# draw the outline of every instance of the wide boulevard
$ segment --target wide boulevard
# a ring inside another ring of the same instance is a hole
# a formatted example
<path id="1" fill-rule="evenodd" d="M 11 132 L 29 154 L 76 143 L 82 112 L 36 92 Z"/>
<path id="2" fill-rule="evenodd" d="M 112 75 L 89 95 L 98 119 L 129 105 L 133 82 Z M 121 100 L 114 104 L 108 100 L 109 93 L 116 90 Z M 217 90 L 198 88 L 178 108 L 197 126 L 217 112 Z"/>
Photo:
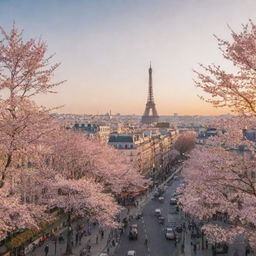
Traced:
<path id="1" fill-rule="evenodd" d="M 129 240 L 128 236 L 129 228 L 128 226 L 121 238 L 119 245 L 115 252 L 114 256 L 118 256 L 127 255 L 128 250 L 136 250 L 136 255 L 145 256 L 159 256 L 174 255 L 178 255 L 177 248 L 175 244 L 174 240 L 166 240 L 164 230 L 168 226 L 177 226 L 181 221 L 181 219 L 176 211 L 176 207 L 169 204 L 170 199 L 175 192 L 177 187 L 180 185 L 181 181 L 179 177 L 176 177 L 176 179 L 170 181 L 165 187 L 165 191 L 163 195 L 164 201 L 162 202 L 157 199 L 159 198 L 152 198 L 145 206 L 143 210 L 143 214 L 142 218 L 131 221 L 130 224 L 134 223 L 138 224 L 138 240 Z M 165 218 L 165 224 L 160 224 L 157 217 L 154 214 L 155 209 L 160 208 L 162 214 Z M 148 245 L 145 244 L 146 237 L 148 240 Z"/>

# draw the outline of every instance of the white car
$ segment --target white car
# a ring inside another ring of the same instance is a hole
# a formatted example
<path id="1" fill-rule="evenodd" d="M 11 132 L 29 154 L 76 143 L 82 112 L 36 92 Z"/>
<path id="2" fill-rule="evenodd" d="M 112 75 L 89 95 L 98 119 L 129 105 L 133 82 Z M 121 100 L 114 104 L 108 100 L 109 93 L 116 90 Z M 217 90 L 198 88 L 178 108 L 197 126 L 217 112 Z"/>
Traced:
<path id="1" fill-rule="evenodd" d="M 166 240 L 167 239 L 174 240 L 176 237 L 175 233 L 173 229 L 174 228 L 166 228 L 165 233 Z"/>
<path id="2" fill-rule="evenodd" d="M 98 256 L 108 256 L 108 254 L 106 253 L 102 253 Z"/>
<path id="3" fill-rule="evenodd" d="M 161 202 L 165 201 L 164 200 L 164 196 L 163 198 L 162 196 L 157 199 Z"/>
<path id="4" fill-rule="evenodd" d="M 161 209 L 155 209 L 154 215 L 157 216 L 161 216 Z"/>
<path id="5" fill-rule="evenodd" d="M 170 199 L 170 205 L 177 205 L 177 199 L 173 197 L 173 198 Z"/>
<path id="6" fill-rule="evenodd" d="M 136 252 L 133 250 L 129 250 L 127 254 L 127 256 L 136 256 Z"/>

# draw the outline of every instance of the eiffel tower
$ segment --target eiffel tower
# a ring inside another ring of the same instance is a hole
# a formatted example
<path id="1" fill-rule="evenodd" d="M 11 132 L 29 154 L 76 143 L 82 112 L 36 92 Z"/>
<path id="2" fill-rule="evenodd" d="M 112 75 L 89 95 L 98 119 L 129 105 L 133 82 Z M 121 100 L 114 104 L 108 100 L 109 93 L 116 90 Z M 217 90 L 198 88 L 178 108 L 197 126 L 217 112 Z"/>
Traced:
<path id="1" fill-rule="evenodd" d="M 145 110 L 141 120 L 141 123 L 146 124 L 150 124 L 156 122 L 158 122 L 159 118 L 154 101 L 153 93 L 152 76 L 152 71 L 151 64 L 150 62 L 149 73 L 149 82 L 148 97 Z M 152 115 L 150 115 L 150 110 L 152 111 Z"/>

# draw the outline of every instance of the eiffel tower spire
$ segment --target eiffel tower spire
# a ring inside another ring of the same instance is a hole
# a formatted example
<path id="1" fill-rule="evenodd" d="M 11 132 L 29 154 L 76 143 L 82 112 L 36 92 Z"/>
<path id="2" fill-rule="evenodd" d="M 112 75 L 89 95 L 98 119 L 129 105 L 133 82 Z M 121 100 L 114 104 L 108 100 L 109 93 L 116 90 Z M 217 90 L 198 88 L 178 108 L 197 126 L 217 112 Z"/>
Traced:
<path id="1" fill-rule="evenodd" d="M 156 122 L 158 122 L 159 118 L 154 101 L 153 92 L 152 75 L 152 70 L 151 63 L 150 61 L 149 74 L 149 82 L 148 93 L 148 97 L 145 110 L 143 115 L 141 121 L 143 124 L 150 124 Z M 152 111 L 152 115 L 150 115 L 150 110 Z"/>

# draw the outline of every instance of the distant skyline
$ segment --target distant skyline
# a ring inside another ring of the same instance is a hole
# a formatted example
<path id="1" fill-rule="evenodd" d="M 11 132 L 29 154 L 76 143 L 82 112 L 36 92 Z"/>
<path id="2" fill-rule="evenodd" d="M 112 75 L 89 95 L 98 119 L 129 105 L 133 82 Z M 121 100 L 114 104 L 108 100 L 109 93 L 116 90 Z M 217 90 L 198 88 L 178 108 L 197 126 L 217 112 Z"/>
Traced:
<path id="1" fill-rule="evenodd" d="M 153 87 L 155 101 L 159 115 L 171 115 L 175 113 L 182 115 L 215 115 L 229 113 L 229 109 L 216 109 L 199 99 L 197 95 L 202 95 L 202 91 L 194 87 L 193 83 L 194 75 L 192 69 L 198 69 L 198 63 L 209 64 L 214 63 L 228 67 L 221 54 L 213 34 L 225 39 L 230 39 L 229 25 L 236 31 L 241 31 L 241 23 L 247 23 L 249 19 L 255 20 L 256 0 L 123 0 L 78 0 L 74 1 L 66 0 L 0 0 L 0 24 L 4 29 L 9 30 L 14 20 L 19 29 L 24 29 L 24 38 L 41 38 L 48 43 L 48 54 L 56 53 L 54 60 L 62 63 L 56 74 L 55 80 L 67 80 L 67 82 L 57 89 L 58 94 L 40 96 L 36 98 L 36 102 L 49 107 L 65 105 L 60 112 L 79 114 L 101 114 L 106 112 L 142 115 L 146 105 L 148 85 L 148 68 L 151 60 L 153 71 Z"/>

